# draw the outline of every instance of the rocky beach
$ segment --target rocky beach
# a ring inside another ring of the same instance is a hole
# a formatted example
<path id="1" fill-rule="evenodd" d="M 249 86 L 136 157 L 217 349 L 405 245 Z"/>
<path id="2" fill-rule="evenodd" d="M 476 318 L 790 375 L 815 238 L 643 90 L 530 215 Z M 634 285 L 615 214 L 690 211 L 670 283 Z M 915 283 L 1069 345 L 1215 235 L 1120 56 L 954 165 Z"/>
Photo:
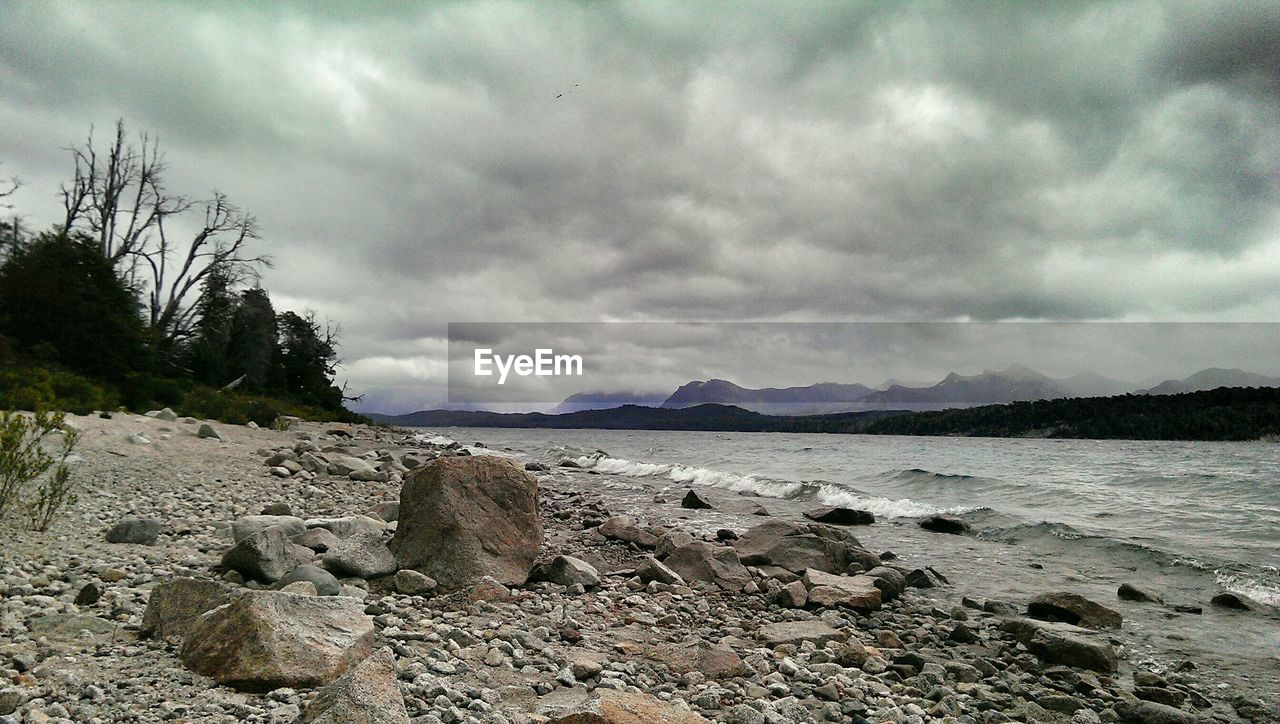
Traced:
<path id="1" fill-rule="evenodd" d="M 162 412 L 66 418 L 82 434 L 73 465 L 80 500 L 48 533 L 29 532 L 6 522 L 0 564 L 0 722 L 607 722 L 1195 722 L 1280 721 L 1275 670 L 1228 680 L 1215 663 L 1139 648 L 1121 608 L 1138 605 L 1179 617 L 1212 606 L 1238 617 L 1240 627 L 1276 619 L 1274 609 L 1236 594 L 1165 603 L 1147 581 L 1125 581 L 1107 597 L 1063 585 L 1022 599 L 996 599 L 964 588 L 958 559 L 933 556 L 929 540 L 966 536 L 963 520 L 929 516 L 912 525 L 911 549 L 886 549 L 882 532 L 897 528 L 864 511 L 835 507 L 793 513 L 749 497 L 721 499 L 700 489 L 651 498 L 645 508 L 621 506 L 610 496 L 609 476 L 571 459 L 541 463 L 415 431 L 283 421 L 274 429 L 221 425 Z"/>

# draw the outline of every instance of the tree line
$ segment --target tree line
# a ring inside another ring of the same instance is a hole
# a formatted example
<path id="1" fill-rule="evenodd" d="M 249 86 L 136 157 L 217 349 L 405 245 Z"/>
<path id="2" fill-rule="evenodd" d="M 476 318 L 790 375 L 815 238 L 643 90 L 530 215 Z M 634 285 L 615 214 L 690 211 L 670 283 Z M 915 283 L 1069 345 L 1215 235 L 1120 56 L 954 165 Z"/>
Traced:
<path id="1" fill-rule="evenodd" d="M 338 329 L 310 312 L 276 311 L 267 291 L 259 287 L 260 273 L 272 260 L 254 249 L 261 233 L 256 219 L 216 190 L 203 200 L 177 193 L 166 184 L 167 163 L 157 141 L 145 133 L 131 138 L 121 120 L 103 145 L 90 133 L 85 144 L 71 148 L 71 178 L 58 189 L 64 211 L 61 222 L 41 231 L 27 230 L 16 213 L 0 227 L 0 410 L 57 406 L 82 412 L 120 403 L 134 410 L 157 404 L 185 407 L 188 414 L 243 422 L 251 418 L 263 423 L 280 411 L 327 417 L 352 417 L 343 407 L 344 393 L 333 382 L 338 356 Z M 13 212 L 12 197 L 20 183 L 14 179 L 0 186 L 0 206 Z"/>

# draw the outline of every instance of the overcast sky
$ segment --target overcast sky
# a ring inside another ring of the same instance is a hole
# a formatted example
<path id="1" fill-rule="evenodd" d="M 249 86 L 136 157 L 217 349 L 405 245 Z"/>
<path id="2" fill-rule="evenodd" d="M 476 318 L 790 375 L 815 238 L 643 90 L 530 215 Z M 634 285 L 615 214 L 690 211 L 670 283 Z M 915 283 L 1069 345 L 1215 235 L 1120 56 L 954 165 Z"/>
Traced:
<path id="1" fill-rule="evenodd" d="M 648 320 L 1184 320 L 1280 322 L 1280 2 L 859 3 L 841 2 L 526 3 L 444 2 L 374 5 L 338 3 L 2 3 L 0 14 L 0 176 L 18 175 L 25 185 L 11 201 L 32 226 L 59 219 L 58 184 L 70 174 L 68 147 L 118 118 L 159 138 L 171 164 L 170 187 L 195 196 L 219 189 L 259 218 L 274 266 L 261 279 L 279 308 L 313 309 L 341 324 L 345 379 L 367 395 L 364 409 L 415 410 L 440 400 L 446 375 L 445 323 Z M 819 381 L 811 353 L 783 347 L 754 358 L 744 383 L 783 385 Z M 611 380 L 620 388 L 675 386 L 717 368 L 702 345 L 660 370 Z M 1184 375 L 1204 364 L 1153 348 L 1149 359 L 1129 359 L 1131 378 Z M 1013 349 L 983 359 L 939 357 L 925 375 L 1030 361 Z M 1274 373 L 1245 348 L 1213 363 Z M 832 368 L 828 381 L 880 383 Z"/>

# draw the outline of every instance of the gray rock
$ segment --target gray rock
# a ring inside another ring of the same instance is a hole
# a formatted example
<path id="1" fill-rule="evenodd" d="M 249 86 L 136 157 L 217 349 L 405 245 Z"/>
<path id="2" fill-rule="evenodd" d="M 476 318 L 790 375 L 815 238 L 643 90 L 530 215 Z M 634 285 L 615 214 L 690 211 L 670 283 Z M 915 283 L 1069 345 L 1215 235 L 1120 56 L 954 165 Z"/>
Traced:
<path id="1" fill-rule="evenodd" d="M 279 580 L 296 566 L 298 562 L 293 553 L 293 547 L 283 527 L 275 526 L 256 532 L 240 541 L 222 556 L 222 566 L 237 571 L 246 577 L 266 583 L 273 583 Z"/>
<path id="2" fill-rule="evenodd" d="M 840 606 L 864 612 L 880 610 L 882 602 L 882 593 L 876 584 L 877 580 L 866 575 L 846 576 L 839 576 L 814 569 L 805 572 L 802 581 L 807 590 L 807 605 L 825 607 Z"/>
<path id="3" fill-rule="evenodd" d="M 663 562 L 665 566 L 676 573 L 687 582 L 700 581 L 714 584 L 726 591 L 740 591 L 752 580 L 750 574 L 742 564 L 734 548 L 727 546 L 718 546 L 702 541 L 696 541 L 676 548 Z"/>
<path id="4" fill-rule="evenodd" d="M 841 507 L 824 507 L 802 513 L 806 518 L 821 523 L 844 526 L 861 525 L 868 525 L 875 523 L 875 515 L 865 510 L 859 510 Z"/>
<path id="5" fill-rule="evenodd" d="M 1121 702 L 1116 705 L 1115 710 L 1120 716 L 1122 721 L 1137 724 L 1196 724 L 1202 720 L 1193 713 L 1155 702 L 1138 700 L 1131 702 Z"/>
<path id="6" fill-rule="evenodd" d="M 537 581 L 546 581 L 565 586 L 581 585 L 585 588 L 593 588 L 600 585 L 600 579 L 597 570 L 587 562 L 570 556 L 560 555 L 550 561 L 535 568 L 531 574 L 530 579 Z"/>
<path id="7" fill-rule="evenodd" d="M 290 539 L 295 545 L 304 546 L 316 552 L 323 553 L 338 543 L 341 539 L 326 528 L 312 528 L 299 535 L 294 536 Z"/>
<path id="8" fill-rule="evenodd" d="M 307 531 L 303 519 L 289 515 L 255 515 L 240 518 L 233 522 L 231 528 L 233 542 L 237 543 L 258 532 L 274 527 L 281 527 L 288 538 L 301 534 Z"/>
<path id="9" fill-rule="evenodd" d="M 778 520 L 772 520 L 749 529 L 733 544 L 743 564 L 754 566 L 776 566 L 797 573 L 812 569 L 833 573 L 844 573 L 854 562 L 867 569 L 881 565 L 879 557 L 863 548 L 857 539 L 845 529 L 817 523 L 794 523 Z"/>
<path id="10" fill-rule="evenodd" d="M 1216 595 L 1210 600 L 1212 604 L 1223 608 L 1260 613 L 1272 613 L 1276 609 L 1257 601 L 1245 595 L 1233 592 L 1224 592 Z"/>
<path id="11" fill-rule="evenodd" d="M 866 575 L 874 579 L 875 584 L 882 594 L 882 601 L 887 602 L 892 601 L 905 592 L 906 584 L 905 576 L 896 569 L 885 566 L 878 566 L 867 571 Z"/>
<path id="12" fill-rule="evenodd" d="M 445 589 L 458 589 L 489 575 L 506 585 L 521 585 L 526 581 L 542 542 L 542 527 L 537 504 L 538 480 L 510 460 L 486 455 L 460 457 L 442 457 L 411 472 L 402 489 L 400 519 L 390 547 L 400 567 L 413 569 L 435 578 Z"/>
<path id="13" fill-rule="evenodd" d="M 1142 602 L 1163 603 L 1163 598 L 1157 594 L 1146 589 L 1130 583 L 1124 583 L 1119 586 L 1117 593 L 1118 598 L 1131 601 Z"/>
<path id="14" fill-rule="evenodd" d="M 339 574 L 368 579 L 389 575 L 396 572 L 398 565 L 395 557 L 384 542 L 381 532 L 373 531 L 360 531 L 340 540 L 324 554 L 323 561 L 326 568 Z"/>
<path id="15" fill-rule="evenodd" d="M 687 509 L 711 509 L 714 507 L 710 501 L 696 491 L 690 489 L 683 498 L 681 502 L 681 507 Z"/>
<path id="16" fill-rule="evenodd" d="M 204 613 L 228 602 L 233 594 L 232 589 L 220 582 L 187 578 L 179 578 L 157 585 L 150 593 L 139 631 L 145 637 L 183 639 L 195 620 Z"/>
<path id="17" fill-rule="evenodd" d="M 681 546 L 692 542 L 695 540 L 693 536 L 687 532 L 682 530 L 676 530 L 663 534 L 658 540 L 654 555 L 660 560 L 669 556 L 672 551 Z"/>
<path id="18" fill-rule="evenodd" d="M 164 525 L 161 521 L 149 518 L 133 517 L 127 517 L 115 524 L 106 534 L 106 541 L 110 543 L 124 543 L 148 545 L 154 545 L 163 529 Z"/>
<path id="19" fill-rule="evenodd" d="M 1091 630 L 1064 623 L 1015 618 L 1004 620 L 1000 629 L 1011 633 L 1043 662 L 1088 669 L 1104 673 L 1111 673 L 1117 670 L 1117 658 L 1113 646 Z"/>
<path id="20" fill-rule="evenodd" d="M 419 595 L 432 592 L 439 586 L 435 580 L 417 571 L 405 569 L 397 572 L 394 578 L 395 587 L 398 592 L 407 595 Z"/>
<path id="21" fill-rule="evenodd" d="M 641 581 L 646 583 L 653 581 L 670 585 L 684 585 L 685 581 L 680 575 L 652 556 L 646 556 L 635 568 L 635 573 Z"/>
<path id="22" fill-rule="evenodd" d="M 922 528 L 929 531 L 950 534 L 962 534 L 968 532 L 969 526 L 966 522 L 957 517 L 948 515 L 931 515 L 920 520 L 918 524 Z"/>
<path id="23" fill-rule="evenodd" d="M 846 638 L 840 632 L 822 621 L 808 620 L 806 621 L 791 621 L 766 624 L 757 631 L 756 636 L 762 643 L 771 648 L 775 648 L 782 645 L 790 645 L 797 646 L 806 641 L 822 646 L 828 642 Z"/>
<path id="24" fill-rule="evenodd" d="M 615 516 L 606 520 L 598 529 L 601 534 L 610 539 L 634 544 L 642 548 L 651 549 L 657 548 L 658 540 L 656 536 L 638 527 L 633 519 L 625 516 Z"/>
<path id="25" fill-rule="evenodd" d="M 1121 628 L 1122 614 L 1090 600 L 1081 595 L 1068 592 L 1050 592 L 1035 596 L 1028 605 L 1028 615 L 1034 618 L 1050 621 L 1058 621 L 1093 629 Z"/>
<path id="26" fill-rule="evenodd" d="M 305 564 L 298 566 L 281 578 L 277 585 L 281 588 L 297 582 L 310 582 L 315 588 L 317 595 L 328 596 L 338 596 L 341 590 L 341 585 L 335 576 L 328 571 L 315 565 Z"/>
<path id="27" fill-rule="evenodd" d="M 333 518 L 315 518 L 305 520 L 305 526 L 309 529 L 324 529 L 330 531 L 339 538 L 345 538 L 357 533 L 366 532 L 382 533 L 387 527 L 384 521 L 361 515 L 353 515 Z"/>
<path id="28" fill-rule="evenodd" d="M 322 688 L 303 712 L 299 721 L 305 723 L 330 724 L 406 724 L 410 721 L 397 681 L 394 657 L 390 649 L 383 648 L 361 661 L 332 683 Z"/>
<path id="29" fill-rule="evenodd" d="M 244 691 L 265 692 L 283 687 L 308 688 L 329 684 L 371 653 L 375 630 L 372 620 L 364 614 L 362 603 L 352 598 L 303 596 L 274 591 L 249 591 L 229 603 L 205 613 L 194 622 L 181 649 L 181 660 L 192 671 L 212 678 L 218 683 Z"/>
<path id="30" fill-rule="evenodd" d="M 215 439 L 221 442 L 228 442 L 228 439 L 223 434 L 208 423 L 201 423 L 196 433 L 199 438 Z"/>
<path id="31" fill-rule="evenodd" d="M 371 513 L 386 522 L 394 522 L 398 520 L 399 516 L 400 503 L 397 501 L 386 501 L 377 504 L 371 508 Z"/>

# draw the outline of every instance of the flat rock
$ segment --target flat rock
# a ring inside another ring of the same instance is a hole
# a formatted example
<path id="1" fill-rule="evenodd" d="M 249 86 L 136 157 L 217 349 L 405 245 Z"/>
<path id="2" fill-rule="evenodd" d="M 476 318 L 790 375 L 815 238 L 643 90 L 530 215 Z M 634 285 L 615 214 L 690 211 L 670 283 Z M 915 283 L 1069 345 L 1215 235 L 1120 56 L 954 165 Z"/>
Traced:
<path id="1" fill-rule="evenodd" d="M 696 541 L 677 548 L 661 563 L 687 581 L 701 581 L 714 584 L 726 591 L 740 591 L 752 580 L 750 574 L 740 560 L 734 548 L 727 546 L 719 546 L 701 541 Z"/>
<path id="2" fill-rule="evenodd" d="M 647 583 L 651 581 L 672 585 L 684 585 L 685 581 L 680 575 L 652 556 L 646 556 L 635 568 L 635 575 L 639 577 L 642 582 Z"/>
<path id="3" fill-rule="evenodd" d="M 321 689 L 302 713 L 299 722 L 323 724 L 407 724 L 410 720 L 397 682 L 394 657 L 390 649 L 382 648 L 353 667 L 335 681 Z"/>
<path id="4" fill-rule="evenodd" d="M 794 523 L 778 520 L 772 520 L 750 528 L 733 544 L 743 564 L 753 566 L 776 566 L 798 574 L 810 568 L 831 573 L 843 573 L 854 562 L 868 569 L 881 565 L 879 557 L 863 548 L 858 540 L 845 529 L 817 523 Z"/>
<path id="5" fill-rule="evenodd" d="M 116 523 L 106 534 L 106 541 L 110 543 L 125 543 L 147 545 L 154 545 L 163 529 L 164 525 L 160 520 L 148 518 L 134 517 L 127 517 Z"/>
<path id="6" fill-rule="evenodd" d="M 144 637 L 181 639 L 185 637 L 195 620 L 204 613 L 229 602 L 233 594 L 233 590 L 221 582 L 188 578 L 178 578 L 157 585 L 150 593 L 139 631 Z"/>
<path id="7" fill-rule="evenodd" d="M 1130 583 L 1124 583 L 1119 586 L 1117 593 L 1119 599 L 1140 602 L 1163 603 L 1163 598 L 1159 595 L 1146 589 Z"/>
<path id="8" fill-rule="evenodd" d="M 632 693 L 607 689 L 598 689 L 589 693 L 577 688 L 558 690 L 540 700 L 539 715 L 546 717 L 547 724 L 709 724 L 709 720 L 698 714 L 673 703 L 663 701 L 652 695 L 641 693 Z"/>
<path id="9" fill-rule="evenodd" d="M 826 507 L 807 511 L 802 514 L 807 518 L 825 524 L 846 526 L 874 524 L 875 520 L 875 515 L 868 511 L 839 507 Z"/>
<path id="10" fill-rule="evenodd" d="M 658 541 L 656 536 L 638 527 L 633 519 L 625 516 L 614 516 L 606 520 L 598 529 L 603 536 L 610 539 L 634 544 L 642 548 L 653 549 L 657 547 Z"/>
<path id="11" fill-rule="evenodd" d="M 798 645 L 806 641 L 811 642 L 820 647 L 829 641 L 844 639 L 848 636 L 817 619 L 808 621 L 791 621 L 771 623 L 761 627 L 756 633 L 757 638 L 768 647 L 773 648 L 783 645 Z"/>
<path id="12" fill-rule="evenodd" d="M 1067 592 L 1050 592 L 1035 596 L 1028 604 L 1028 615 L 1037 619 L 1049 621 L 1059 621 L 1091 629 L 1109 629 L 1120 628 L 1122 624 L 1122 614 L 1090 600 L 1078 594 Z"/>
<path id="13" fill-rule="evenodd" d="M 381 534 L 387 527 L 384 521 L 361 515 L 354 515 L 330 518 L 312 518 L 304 521 L 306 529 L 321 529 L 329 531 L 339 538 L 347 538 L 357 533 L 368 532 L 375 532 Z"/>
<path id="14" fill-rule="evenodd" d="M 807 590 L 807 605 L 825 607 L 841 606 L 864 612 L 880 610 L 882 602 L 882 594 L 874 579 L 867 575 L 839 576 L 814 569 L 805 572 L 801 580 Z"/>
<path id="15" fill-rule="evenodd" d="M 279 527 L 283 528 L 287 536 L 291 537 L 306 533 L 307 527 L 302 519 L 291 515 L 255 515 L 240 518 L 233 522 L 231 528 L 233 542 L 238 543 L 253 534 L 274 527 Z"/>
<path id="16" fill-rule="evenodd" d="M 514 462 L 493 456 L 479 455 L 463 457 L 442 457 L 411 471 L 401 491 L 399 524 L 389 547 L 400 567 L 417 570 L 437 580 L 443 588 L 454 590 L 490 575 L 505 585 L 522 585 L 526 581 L 542 542 L 542 528 L 537 505 L 538 480 Z"/>
<path id="17" fill-rule="evenodd" d="M 315 597 L 271 591 L 251 591 L 195 619 L 181 650 L 181 660 L 192 671 L 212 678 L 217 682 L 243 691 L 264 692 L 283 687 L 304 688 L 329 684 L 370 653 L 375 632 L 372 620 L 363 611 L 364 606 L 359 600 L 343 597 Z"/>
<path id="18" fill-rule="evenodd" d="M 1023 618 L 1006 619 L 1000 626 L 1001 630 L 1011 633 L 1043 662 L 1093 670 L 1103 673 L 1111 673 L 1117 670 L 1117 656 L 1111 644 L 1089 629 L 1059 622 L 1047 622 Z"/>
<path id="19" fill-rule="evenodd" d="M 1156 702 L 1138 700 L 1130 702 L 1120 702 L 1115 706 L 1116 713 L 1120 715 L 1122 721 L 1134 724 L 1197 724 L 1202 721 L 1197 715 L 1174 707 Z"/>

